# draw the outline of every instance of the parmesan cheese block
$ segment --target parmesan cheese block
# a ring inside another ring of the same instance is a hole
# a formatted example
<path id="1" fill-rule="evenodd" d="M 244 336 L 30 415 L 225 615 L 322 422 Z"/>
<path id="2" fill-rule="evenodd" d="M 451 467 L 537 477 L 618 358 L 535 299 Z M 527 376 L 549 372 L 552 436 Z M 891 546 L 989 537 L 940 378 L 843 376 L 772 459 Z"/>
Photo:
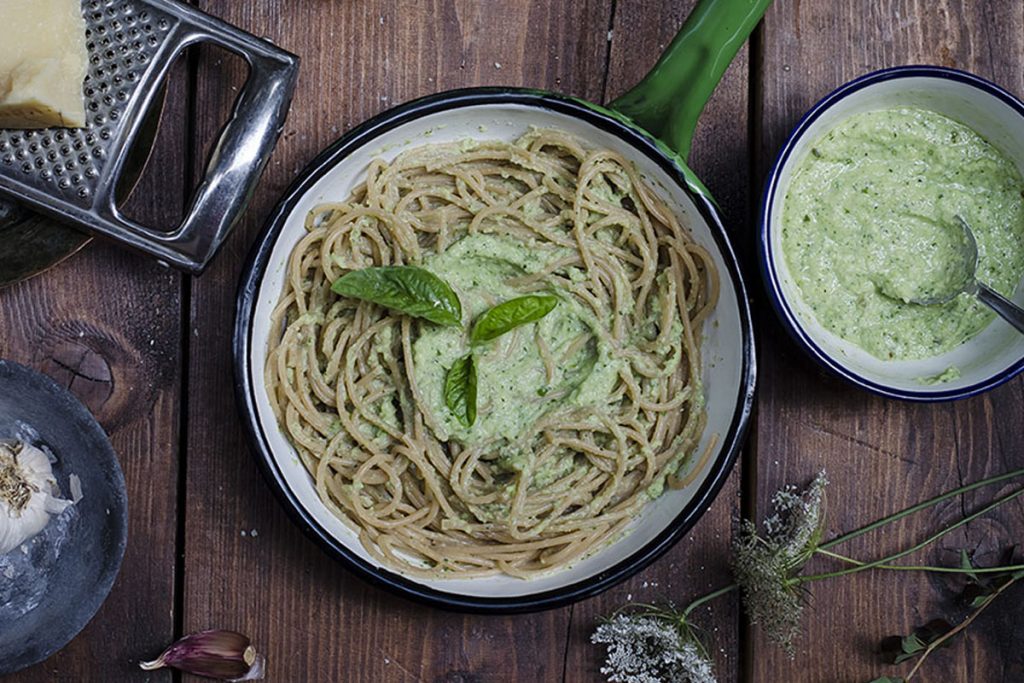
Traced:
<path id="1" fill-rule="evenodd" d="M 88 60 L 85 38 L 85 26 L 79 0 L 0 0 L 0 23 L 4 34 L 0 41 L 0 128 L 82 127 L 86 126 L 83 86 Z"/>

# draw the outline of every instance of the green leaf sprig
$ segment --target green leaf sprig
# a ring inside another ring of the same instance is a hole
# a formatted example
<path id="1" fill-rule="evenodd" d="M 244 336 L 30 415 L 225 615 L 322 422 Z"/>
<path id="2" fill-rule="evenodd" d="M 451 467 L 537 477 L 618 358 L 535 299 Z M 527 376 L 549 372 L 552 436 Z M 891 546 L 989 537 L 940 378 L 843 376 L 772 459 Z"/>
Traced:
<path id="1" fill-rule="evenodd" d="M 520 326 L 540 320 L 553 310 L 559 301 L 555 295 L 526 295 L 506 301 L 493 307 L 480 316 L 473 328 L 470 337 L 471 344 L 477 345 L 491 341 Z"/>
<path id="2" fill-rule="evenodd" d="M 602 672 L 612 680 L 626 680 L 646 674 L 645 680 L 679 680 L 694 683 L 715 683 L 710 657 L 693 664 L 681 676 L 677 663 L 691 660 L 694 651 L 707 653 L 691 618 L 696 609 L 724 595 L 741 590 L 746 611 L 773 643 L 792 653 L 809 584 L 870 570 L 926 572 L 967 576 L 971 581 L 964 595 L 974 611 L 956 626 L 935 621 L 907 636 L 894 638 L 890 662 L 916 660 L 914 667 L 905 677 L 882 676 L 871 683 L 907 683 L 918 673 L 927 656 L 968 627 L 978 615 L 1016 582 L 1024 579 L 1024 563 L 1007 555 L 1000 566 L 979 568 L 964 558 L 957 567 L 893 563 L 926 547 L 971 522 L 1024 495 L 1024 487 L 1017 488 L 931 534 L 927 538 L 882 558 L 864 562 L 836 552 L 831 549 L 975 489 L 1024 477 L 1024 467 L 955 488 L 857 529 L 822 542 L 825 479 L 822 473 L 802 493 L 788 486 L 773 497 L 774 515 L 764 522 L 762 531 L 751 522 L 743 524 L 732 546 L 734 582 L 697 598 L 682 609 L 635 604 L 625 606 L 595 632 L 592 642 L 606 645 L 609 651 Z M 840 568 L 816 574 L 804 572 L 804 564 L 817 555 L 845 564 Z M 679 635 L 654 647 L 648 635 L 653 620 Z M 623 656 L 638 653 L 639 643 L 644 646 L 643 657 Z M 662 675 L 671 667 L 674 678 Z"/>
<path id="3" fill-rule="evenodd" d="M 331 290 L 340 295 L 370 302 L 407 315 L 424 319 L 439 325 L 454 327 L 462 324 L 462 307 L 458 297 L 448 283 L 426 270 L 415 266 L 381 266 L 352 271 L 337 279 L 332 285 Z"/>
<path id="4" fill-rule="evenodd" d="M 975 566 L 968 552 L 962 549 L 960 571 L 969 579 L 960 597 L 972 611 L 955 626 L 943 619 L 935 619 L 903 636 L 891 636 L 881 640 L 880 649 L 888 664 L 900 664 L 907 661 L 916 660 L 913 667 L 906 677 L 881 677 L 870 683 L 907 683 L 919 672 L 926 659 L 936 650 L 950 646 L 953 638 L 964 632 L 977 617 L 994 602 L 997 597 L 1017 582 L 1024 579 L 1024 567 L 1014 560 L 1014 547 L 1009 547 L 1004 553 L 999 567 L 992 568 Z"/>
<path id="5" fill-rule="evenodd" d="M 462 309 L 460 300 L 449 284 L 429 271 L 415 266 L 381 266 L 352 271 L 335 280 L 330 289 L 339 295 L 370 302 L 397 312 L 423 319 L 443 326 L 456 327 L 462 325 Z M 558 302 L 558 296 L 544 294 L 531 294 L 505 301 L 491 308 L 481 315 L 470 333 L 470 347 L 478 347 L 520 326 L 540 320 L 554 309 Z M 444 398 L 446 406 L 465 427 L 471 427 L 477 418 L 477 374 L 474 356 L 472 352 L 457 360 L 447 372 L 444 385 Z"/>
<path id="6" fill-rule="evenodd" d="M 551 295 L 525 295 L 498 304 L 484 312 L 475 323 L 470 334 L 470 345 L 475 349 L 523 325 L 539 321 L 554 309 L 558 302 L 558 297 Z M 448 371 L 445 381 L 445 401 L 448 408 L 465 427 L 472 427 L 476 418 L 477 375 L 473 349 L 469 354 L 459 359 Z"/>
<path id="7" fill-rule="evenodd" d="M 475 362 L 472 353 L 456 360 L 445 376 L 444 394 L 445 404 L 461 423 L 467 427 L 472 426 L 476 419 L 477 403 L 477 378 Z"/>

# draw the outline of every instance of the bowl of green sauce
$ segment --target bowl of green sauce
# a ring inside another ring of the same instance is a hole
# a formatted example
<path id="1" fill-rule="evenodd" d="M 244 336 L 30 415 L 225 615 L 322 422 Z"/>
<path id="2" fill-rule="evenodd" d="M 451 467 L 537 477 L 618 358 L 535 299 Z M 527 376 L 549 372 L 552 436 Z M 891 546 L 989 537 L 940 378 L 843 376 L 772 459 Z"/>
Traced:
<path id="1" fill-rule="evenodd" d="M 1010 379 L 1024 368 L 1024 338 L 966 292 L 943 304 L 925 306 L 913 303 L 911 293 L 956 291 L 962 275 L 960 216 L 970 225 L 978 244 L 977 278 L 1019 304 L 1024 298 L 1024 103 L 1000 87 L 971 74 L 942 67 L 910 66 L 877 71 L 846 84 L 820 101 L 805 115 L 783 146 L 768 179 L 760 213 L 760 262 L 768 295 L 786 329 L 816 361 L 856 385 L 885 396 L 918 401 L 951 400 L 977 394 Z"/>

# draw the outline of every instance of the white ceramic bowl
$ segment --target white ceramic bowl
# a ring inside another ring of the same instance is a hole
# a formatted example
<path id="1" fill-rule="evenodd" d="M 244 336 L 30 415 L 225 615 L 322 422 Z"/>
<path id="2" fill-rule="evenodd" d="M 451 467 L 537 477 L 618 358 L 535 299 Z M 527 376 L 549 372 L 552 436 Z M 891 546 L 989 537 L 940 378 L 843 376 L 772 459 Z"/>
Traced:
<path id="1" fill-rule="evenodd" d="M 1005 382 L 1024 369 L 1024 337 L 1003 321 L 996 320 L 973 339 L 946 353 L 921 360 L 883 361 L 821 327 L 802 298 L 782 253 L 781 214 L 790 179 L 814 143 L 848 116 L 863 112 L 898 107 L 913 107 L 934 111 L 969 126 L 1014 161 L 1024 174 L 1024 103 L 996 85 L 971 74 L 942 67 L 910 66 L 877 71 L 846 84 L 817 103 L 801 120 L 783 146 L 768 179 L 761 208 L 759 245 L 762 274 L 771 300 L 781 320 L 798 343 L 818 362 L 856 385 L 885 396 L 918 401 L 950 400 L 971 396 Z M 935 385 L 924 385 L 919 378 L 938 375 L 953 365 L 962 372 L 958 379 Z M 1024 305 L 1024 288 L 1019 287 L 1013 301 Z"/>
<path id="2" fill-rule="evenodd" d="M 294 517 L 316 540 L 365 578 L 412 597 L 445 607 L 481 611 L 523 611 L 551 607 L 595 594 L 647 565 L 685 534 L 710 503 L 726 478 L 738 451 L 752 403 L 755 370 L 749 312 L 736 261 L 712 204 L 701 194 L 691 191 L 678 167 L 656 145 L 650 137 L 601 108 L 566 97 L 524 90 L 474 89 L 428 97 L 386 112 L 349 133 L 313 162 L 286 195 L 257 242 L 240 286 L 235 348 L 240 407 L 263 471 Z M 303 235 L 305 215 L 320 202 L 344 199 L 365 176 L 367 165 L 374 158 L 391 159 L 411 145 L 471 139 L 514 140 L 533 126 L 557 128 L 575 134 L 589 145 L 614 149 L 634 161 L 642 174 L 657 187 L 698 242 L 709 249 L 720 270 L 721 300 L 704 328 L 703 361 L 709 420 L 700 449 L 715 435 L 719 437 L 713 453 L 692 484 L 681 490 L 669 491 L 647 507 L 624 536 L 567 569 L 528 581 L 501 576 L 473 579 L 428 580 L 407 576 L 382 566 L 365 551 L 353 530 L 319 500 L 312 480 L 273 415 L 263 379 L 272 310 L 282 291 L 288 254 Z"/>

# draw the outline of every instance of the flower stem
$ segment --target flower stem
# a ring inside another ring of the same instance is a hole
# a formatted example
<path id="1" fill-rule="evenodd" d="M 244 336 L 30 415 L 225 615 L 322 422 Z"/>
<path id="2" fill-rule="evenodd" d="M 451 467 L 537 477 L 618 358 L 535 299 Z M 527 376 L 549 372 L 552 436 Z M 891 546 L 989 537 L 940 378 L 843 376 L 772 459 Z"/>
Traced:
<path id="1" fill-rule="evenodd" d="M 988 596 L 980 606 L 963 621 L 951 630 L 930 644 L 920 656 L 913 667 L 904 680 L 909 682 L 920 669 L 924 661 L 934 650 L 938 648 L 946 641 L 965 629 L 1002 593 L 1014 583 L 1018 579 L 1011 577 L 998 588 L 995 592 Z"/>
<path id="2" fill-rule="evenodd" d="M 997 500 L 972 514 L 965 517 L 930 536 L 923 541 L 890 556 L 845 569 L 817 574 L 798 576 L 790 579 L 791 585 L 798 585 L 824 579 L 852 574 L 886 565 L 897 559 L 913 553 L 927 546 L 940 538 L 997 508 L 1005 503 L 1024 495 L 1024 487 Z M 824 544 L 820 547 L 827 548 L 829 544 Z"/>
<path id="3" fill-rule="evenodd" d="M 950 490 L 935 497 L 878 520 L 861 528 L 834 538 L 819 547 L 827 549 L 846 542 L 905 517 L 933 506 L 941 502 L 970 491 L 983 487 L 1018 477 L 1024 476 L 1024 467 Z"/>
<path id="4" fill-rule="evenodd" d="M 698 607 L 716 598 L 729 593 L 738 589 L 739 585 L 734 583 L 707 594 L 691 602 L 682 612 L 682 617 L 685 619 Z"/>
<path id="5" fill-rule="evenodd" d="M 887 570 L 906 571 L 920 571 L 938 573 L 977 574 L 1010 572 L 1024 570 L 1024 564 L 1012 565 L 977 568 L 948 567 L 924 565 L 880 565 L 874 568 Z M 858 566 L 864 566 L 865 562 L 836 553 L 819 549 L 815 552 L 832 558 Z"/>

